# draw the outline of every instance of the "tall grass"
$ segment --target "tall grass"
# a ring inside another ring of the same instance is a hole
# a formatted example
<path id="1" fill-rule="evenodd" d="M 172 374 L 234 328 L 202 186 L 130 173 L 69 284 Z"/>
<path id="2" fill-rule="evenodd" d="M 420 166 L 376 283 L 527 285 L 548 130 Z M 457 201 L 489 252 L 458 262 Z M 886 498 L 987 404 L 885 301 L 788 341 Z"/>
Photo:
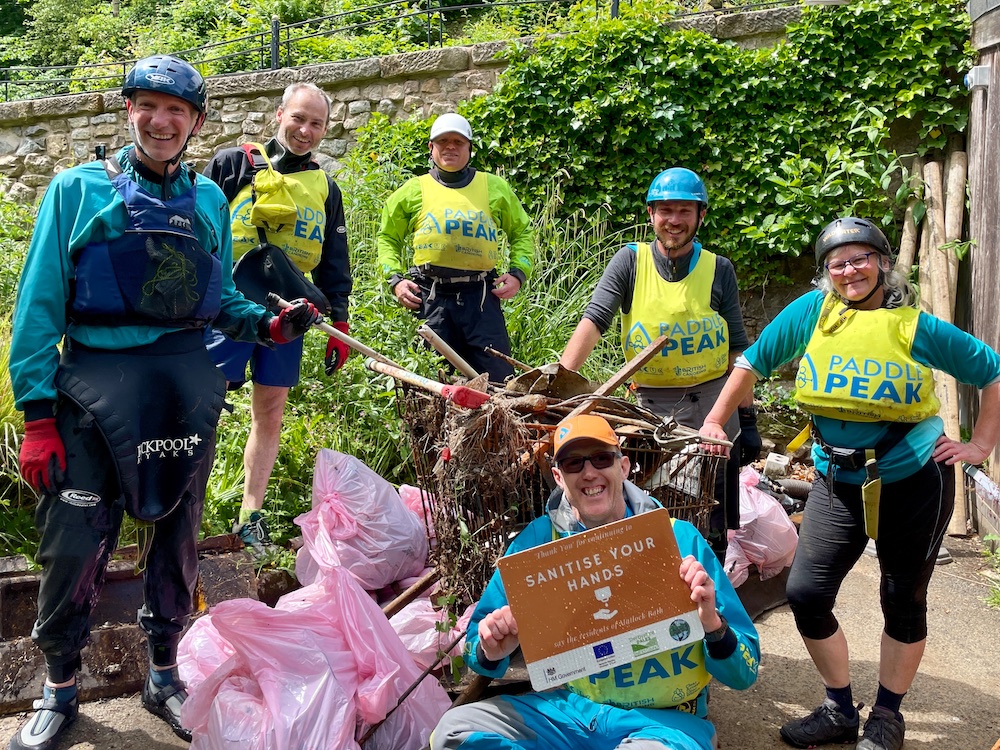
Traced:
<path id="1" fill-rule="evenodd" d="M 34 503 L 35 497 L 29 487 L 20 480 L 18 455 L 23 429 L 23 415 L 15 408 L 14 397 L 8 370 L 11 333 L 10 312 L 0 315 L 0 555 L 23 554 L 32 562 L 37 547 L 38 537 L 34 525 Z"/>
<path id="2" fill-rule="evenodd" d="M 290 391 L 276 464 L 264 502 L 275 539 L 284 540 L 298 532 L 292 520 L 310 507 L 313 466 L 318 449 L 329 448 L 357 456 L 378 473 L 395 483 L 416 482 L 406 429 L 397 412 L 395 382 L 365 369 L 363 358 L 355 353 L 332 378 L 322 372 L 327 336 L 310 332 L 306 337 L 301 383 Z M 384 199 L 413 173 L 409 166 L 424 159 L 413 155 L 426 141 L 426 123 L 414 122 L 411 134 L 385 139 L 385 130 L 372 135 L 372 142 L 351 150 L 340 184 L 345 197 L 354 288 L 350 310 L 351 335 L 413 371 L 435 378 L 444 362 L 425 348 L 415 331 L 419 321 L 395 302 L 376 260 L 376 238 Z M 533 274 L 517 297 L 504 305 L 515 358 L 534 366 L 557 360 L 579 319 L 608 260 L 623 243 L 643 236 L 643 228 L 630 232 L 611 232 L 603 214 L 554 220 L 559 201 L 558 185 L 554 185 L 546 205 L 535 218 L 536 258 Z M 14 409 L 6 363 L 10 337 L 9 319 L 0 322 L 0 420 L 4 439 L 0 461 L 0 552 L 33 554 L 36 539 L 32 519 L 34 496 L 17 475 L 17 449 L 22 428 L 21 415 Z M 228 533 L 238 513 L 244 481 L 243 456 L 250 425 L 250 387 L 229 394 L 232 411 L 224 414 L 219 427 L 216 456 L 210 481 L 203 524 L 204 534 Z M 0 197 L 0 249 L 4 250 L 0 280 L 0 298 L 10 310 L 31 229 L 31 211 Z M 611 331 L 584 366 L 584 374 L 594 380 L 605 380 L 621 363 L 616 331 Z M 125 526 L 123 544 L 129 540 L 129 526 Z"/>
<path id="3" fill-rule="evenodd" d="M 524 363 L 536 366 L 558 360 L 589 302 L 594 289 L 610 259 L 624 244 L 644 236 L 641 226 L 619 231 L 612 231 L 605 210 L 593 216 L 577 214 L 566 220 L 555 219 L 560 201 L 558 185 L 553 185 L 542 210 L 534 221 L 536 249 L 534 271 L 524 289 L 511 301 L 506 304 L 505 311 L 514 357 Z M 604 381 L 620 367 L 622 359 L 617 330 L 612 329 L 601 341 L 582 369 L 584 375 L 595 381 Z"/>
<path id="4" fill-rule="evenodd" d="M 23 554 L 32 561 L 37 545 L 37 537 L 33 520 L 34 496 L 30 489 L 21 482 L 18 467 L 18 453 L 23 432 L 23 416 L 14 406 L 14 397 L 8 370 L 11 335 L 11 314 L 15 300 L 17 283 L 26 253 L 34 218 L 32 208 L 13 202 L 4 193 L 4 185 L 0 184 L 0 410 L 0 555 Z"/>

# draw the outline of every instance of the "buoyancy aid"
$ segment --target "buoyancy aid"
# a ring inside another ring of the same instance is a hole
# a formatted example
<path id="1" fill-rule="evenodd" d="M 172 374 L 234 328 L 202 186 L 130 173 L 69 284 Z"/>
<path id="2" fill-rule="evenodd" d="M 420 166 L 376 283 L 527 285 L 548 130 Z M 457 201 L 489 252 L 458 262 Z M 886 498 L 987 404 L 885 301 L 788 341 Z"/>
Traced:
<path id="1" fill-rule="evenodd" d="M 911 354 L 920 312 L 911 306 L 891 309 L 860 310 L 847 306 L 837 297 L 831 294 L 826 297 L 815 329 L 800 360 L 796 381 L 795 399 L 809 413 L 837 419 L 864 422 L 888 421 L 911 423 L 919 422 L 937 413 L 940 405 L 934 393 L 934 377 L 931 368 L 916 361 Z"/>
<path id="2" fill-rule="evenodd" d="M 109 241 L 90 242 L 75 257 L 75 278 L 72 283 L 69 317 L 73 323 L 112 326 L 149 325 L 182 328 L 201 328 L 215 319 L 221 308 L 222 273 L 220 258 L 202 247 L 194 230 L 196 198 L 196 184 L 183 193 L 165 200 L 155 197 L 124 173 L 116 160 L 110 159 L 103 162 L 109 179 L 124 201 L 129 220 L 124 234 Z"/>
<path id="3" fill-rule="evenodd" d="M 712 380 L 725 375 L 729 364 L 729 336 L 728 323 L 719 313 L 711 308 L 711 296 L 716 266 L 716 255 L 696 245 L 690 273 L 681 281 L 666 281 L 656 269 L 652 246 L 639 242 L 636 246 L 636 275 L 632 306 L 628 313 L 623 313 L 621 340 L 625 358 L 628 362 L 661 334 L 668 334 L 669 340 L 661 352 L 636 372 L 633 379 L 637 386 L 658 387 L 691 386 Z"/>

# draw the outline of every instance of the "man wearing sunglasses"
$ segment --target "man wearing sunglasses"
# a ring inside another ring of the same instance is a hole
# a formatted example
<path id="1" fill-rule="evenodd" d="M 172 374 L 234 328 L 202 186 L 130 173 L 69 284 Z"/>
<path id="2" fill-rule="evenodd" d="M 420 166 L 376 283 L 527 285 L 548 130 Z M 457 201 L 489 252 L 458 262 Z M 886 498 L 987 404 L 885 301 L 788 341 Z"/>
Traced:
<path id="1" fill-rule="evenodd" d="M 733 689 L 746 689 L 755 682 L 760 655 L 757 632 L 713 552 L 693 525 L 674 519 L 673 530 L 683 559 L 679 573 L 690 590 L 706 635 L 703 641 L 570 682 L 558 689 L 513 696 L 501 696 L 448 710 L 431 736 L 431 750 L 509 747 L 568 747 L 639 750 L 710 750 L 718 746 L 715 729 L 707 718 L 708 684 L 713 677 Z M 560 421 L 554 436 L 556 488 L 547 502 L 547 512 L 518 535 L 505 554 L 512 554 L 564 537 L 658 508 L 660 504 L 627 480 L 630 460 L 620 452 L 618 437 L 603 417 L 581 415 Z M 466 663 L 476 672 L 494 678 L 503 677 L 519 644 L 518 629 L 532 627 L 531 621 L 518 623 L 512 614 L 499 573 L 495 571 L 471 619 L 465 654 Z"/>
<path id="2" fill-rule="evenodd" d="M 704 248 L 697 236 L 708 210 L 708 192 L 702 179 L 693 171 L 675 166 L 656 175 L 646 194 L 647 212 L 656 239 L 650 243 L 631 243 L 620 249 L 606 269 L 559 362 L 569 369 L 578 370 L 621 311 L 621 340 L 625 360 L 630 360 L 663 332 L 671 337 L 662 351 L 636 372 L 633 378 L 638 402 L 661 417 L 672 417 L 685 426 L 698 428 L 721 390 L 735 357 L 749 345 L 741 314 L 735 270 L 731 261 Z M 738 417 L 735 413 L 726 431 L 736 440 L 742 427 L 748 434 L 746 455 L 738 447 L 732 454 L 742 460 L 731 462 L 719 478 L 716 496 L 720 502 L 710 517 L 708 539 L 720 558 L 724 560 L 727 543 L 727 528 L 739 528 L 738 467 L 755 459 L 760 449 L 751 394 Z"/>

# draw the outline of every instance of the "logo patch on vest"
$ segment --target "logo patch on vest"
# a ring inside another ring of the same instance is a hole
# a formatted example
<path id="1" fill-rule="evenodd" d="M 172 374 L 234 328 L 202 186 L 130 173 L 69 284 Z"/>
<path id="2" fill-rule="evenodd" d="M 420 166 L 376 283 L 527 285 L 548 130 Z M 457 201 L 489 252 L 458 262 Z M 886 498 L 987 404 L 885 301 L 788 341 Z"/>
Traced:
<path id="1" fill-rule="evenodd" d="M 190 218 L 186 216 L 174 214 L 168 218 L 168 225 L 172 227 L 183 229 L 188 231 L 192 231 L 193 226 Z"/>
<path id="2" fill-rule="evenodd" d="M 831 356 L 828 363 L 818 363 L 807 353 L 801 358 L 796 383 L 798 390 L 810 390 L 822 395 L 833 395 L 854 400 L 878 402 L 882 401 L 895 404 L 916 404 L 922 401 L 923 374 L 917 366 L 873 359 L 844 358 L 838 355 Z"/>
<path id="3" fill-rule="evenodd" d="M 194 456 L 194 450 L 202 441 L 201 437 L 196 433 L 186 437 L 151 439 L 137 445 L 137 459 L 138 463 L 154 458 L 178 458 L 182 456 Z"/>
<path id="4" fill-rule="evenodd" d="M 95 493 L 89 491 L 73 489 L 65 489 L 59 492 L 60 500 L 74 507 L 87 508 L 96 506 L 101 501 L 101 497 Z"/>

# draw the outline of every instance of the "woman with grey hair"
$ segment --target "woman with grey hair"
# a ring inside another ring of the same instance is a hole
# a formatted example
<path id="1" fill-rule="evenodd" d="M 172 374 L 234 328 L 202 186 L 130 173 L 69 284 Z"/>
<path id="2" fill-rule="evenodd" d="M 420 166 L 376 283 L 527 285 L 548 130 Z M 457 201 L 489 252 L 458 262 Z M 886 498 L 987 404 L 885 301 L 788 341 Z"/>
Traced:
<path id="1" fill-rule="evenodd" d="M 899 707 L 916 674 L 925 647 L 927 631 L 927 588 L 953 506 L 954 463 L 981 463 L 995 447 L 1000 431 L 1000 355 L 969 334 L 914 307 L 912 291 L 903 276 L 891 270 L 891 248 L 883 232 L 868 220 L 850 217 L 836 220 L 823 229 L 816 242 L 817 289 L 798 298 L 776 316 L 739 360 L 701 430 L 705 437 L 726 438 L 723 426 L 739 402 L 752 392 L 754 382 L 799 356 L 795 399 L 811 417 L 813 441 L 812 455 L 818 474 L 809 495 L 786 591 L 800 635 L 824 683 L 827 698 L 809 715 L 782 725 L 780 735 L 795 748 L 857 741 L 860 717 L 852 695 L 847 638 L 832 611 L 839 588 L 871 538 L 876 542 L 881 569 L 881 605 L 884 617 L 877 696 L 856 750 L 900 750 L 906 727 Z M 934 390 L 934 368 L 981 389 L 980 415 L 969 443 L 945 435 Z"/>

